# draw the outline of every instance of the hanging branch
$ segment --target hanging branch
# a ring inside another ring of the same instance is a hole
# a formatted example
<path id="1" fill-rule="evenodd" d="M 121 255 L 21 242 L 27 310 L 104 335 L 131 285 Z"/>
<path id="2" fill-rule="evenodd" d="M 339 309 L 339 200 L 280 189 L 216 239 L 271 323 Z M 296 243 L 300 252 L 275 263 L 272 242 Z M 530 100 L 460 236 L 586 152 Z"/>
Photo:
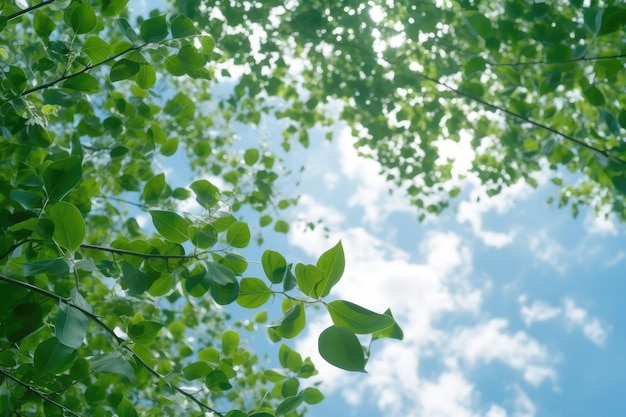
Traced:
<path id="1" fill-rule="evenodd" d="M 7 17 L 7 21 L 9 21 L 28 13 L 48 5 L 53 3 L 57 0 L 45 0 L 40 3 L 36 5 L 34 5 L 8 16 Z"/>
<path id="2" fill-rule="evenodd" d="M 135 353 L 131 347 L 126 343 L 127 341 L 116 334 L 114 330 L 102 321 L 100 317 L 89 311 L 77 305 L 68 299 L 59 295 L 25 282 L 14 279 L 0 274 L 0 280 L 11 284 L 19 286 L 38 293 L 55 300 L 58 302 L 64 302 L 69 306 L 76 309 L 98 324 L 103 329 L 113 337 L 120 346 L 131 354 L 134 360 L 143 366 L 150 374 L 159 379 L 164 379 L 162 375 L 154 369 Z M 193 395 L 178 387 L 170 384 L 174 390 L 187 398 L 203 409 L 211 412 L 220 417 L 224 417 L 224 414 L 216 410 L 199 400 Z M 78 417 L 82 417 L 76 414 L 73 414 Z"/>

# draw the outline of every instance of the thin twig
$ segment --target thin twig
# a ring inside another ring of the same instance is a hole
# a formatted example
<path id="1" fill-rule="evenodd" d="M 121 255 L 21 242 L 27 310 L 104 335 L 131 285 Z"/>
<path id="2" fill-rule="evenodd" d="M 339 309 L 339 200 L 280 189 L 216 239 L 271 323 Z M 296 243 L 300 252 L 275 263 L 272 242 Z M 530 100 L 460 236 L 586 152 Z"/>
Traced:
<path id="1" fill-rule="evenodd" d="M 583 62 L 587 61 L 591 62 L 596 61 L 612 59 L 621 59 L 626 58 L 626 54 L 615 54 L 613 55 L 603 55 L 592 57 L 583 56 L 583 57 L 567 59 L 563 60 L 551 61 L 534 61 L 524 62 L 504 63 L 492 62 L 488 61 L 487 64 L 490 66 L 500 66 L 517 67 L 521 66 L 542 65 L 561 65 L 570 63 Z"/>
<path id="2" fill-rule="evenodd" d="M 119 249 L 88 244 L 81 244 L 81 248 L 108 252 L 121 255 L 126 255 L 138 257 L 146 259 L 197 259 L 201 255 L 205 252 L 192 255 L 173 255 L 153 254 L 149 254 Z"/>
<path id="3" fill-rule="evenodd" d="M 57 0 L 45 0 L 38 4 L 27 8 L 8 16 L 7 17 L 8 22 L 9 21 L 25 14 L 38 9 L 45 6 L 55 2 Z"/>
<path id="4" fill-rule="evenodd" d="M 133 359 L 142 365 L 150 374 L 159 379 L 164 377 L 155 370 L 133 351 L 131 347 L 127 344 L 125 340 L 118 336 L 113 329 L 103 322 L 100 317 L 81 307 L 66 298 L 28 283 L 20 281 L 0 274 L 0 281 L 2 281 L 23 287 L 61 302 L 65 302 L 67 305 L 80 311 L 95 322 L 115 339 L 118 344 L 132 355 Z M 224 414 L 214 409 L 196 398 L 191 394 L 176 386 L 171 385 L 174 390 L 183 395 L 193 402 L 201 408 L 211 412 L 220 417 L 224 417 Z"/>
<path id="5" fill-rule="evenodd" d="M 49 396 L 42 392 L 25 382 L 15 377 L 0 367 L 0 373 L 23 387 L 43 400 L 55 406 L 65 413 L 68 413 L 76 417 L 82 417 L 81 415 L 59 403 L 50 398 Z"/>

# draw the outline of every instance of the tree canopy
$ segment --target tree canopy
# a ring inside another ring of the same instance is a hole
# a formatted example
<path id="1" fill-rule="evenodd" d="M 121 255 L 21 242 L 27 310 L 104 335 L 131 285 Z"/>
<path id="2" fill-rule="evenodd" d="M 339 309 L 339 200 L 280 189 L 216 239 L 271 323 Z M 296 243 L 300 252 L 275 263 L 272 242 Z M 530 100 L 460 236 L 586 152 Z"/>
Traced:
<path id="1" fill-rule="evenodd" d="M 312 130 L 341 121 L 349 127 L 362 156 L 378 160 L 391 186 L 404 188 L 421 217 L 442 212 L 462 192 L 463 178 L 471 174 L 494 195 L 520 180 L 534 185 L 547 174 L 559 188 L 558 205 L 587 205 L 625 220 L 626 153 L 621 136 L 626 126 L 626 103 L 622 93 L 626 7 L 607 2 L 454 1 L 388 2 L 377 1 L 174 1 L 148 13 L 135 14 L 127 0 L 48 0 L 37 2 L 3 1 L 0 16 L 0 306 L 0 415 L 68 415 L 121 416 L 177 414 L 238 417 L 297 416 L 324 398 L 321 391 L 300 381 L 316 374 L 315 365 L 280 340 L 295 338 L 305 328 L 307 312 L 318 305 L 334 323 L 318 335 L 321 357 L 347 371 L 364 371 L 373 340 L 403 337 L 390 311 L 379 314 L 345 300 L 332 300 L 331 290 L 346 268 L 341 241 L 320 255 L 315 265 L 300 263 L 268 248 L 259 259 L 248 259 L 245 250 L 262 229 L 286 233 L 290 224 L 278 212 L 297 203 L 297 196 L 283 195 L 276 181 L 286 174 L 275 152 L 278 142 L 274 136 L 242 148 L 237 141 L 237 128 L 275 122 L 285 128 L 279 143 L 286 152 L 295 145 L 309 146 Z M 246 332 L 269 321 L 268 336 L 277 346 L 279 369 L 269 369 L 245 339 Z M 164 158 L 184 153 L 195 177 L 183 186 L 173 186 L 163 168 Z M 454 161 L 440 157 L 444 145 L 465 141 L 470 142 L 472 166 L 467 173 L 454 170 Z M 230 304 L 257 310 L 276 298 L 282 303 L 277 318 L 261 309 L 242 319 L 230 317 Z M 220 190 L 213 178 L 229 186 Z M 362 335 L 371 335 L 364 347 Z"/>
<path id="2" fill-rule="evenodd" d="M 4 2 L 0 22 L 0 54 L 4 62 L 0 74 L 0 348 L 0 416 L 72 416 L 203 415 L 237 417 L 298 416 L 324 396 L 314 385 L 300 382 L 316 374 L 315 364 L 281 341 L 296 338 L 306 327 L 306 316 L 315 305 L 326 311 L 333 324 L 319 334 L 319 352 L 329 363 L 349 371 L 364 372 L 372 341 L 403 336 L 390 311 L 379 314 L 345 300 L 327 300 L 333 287 L 341 279 L 346 265 L 341 241 L 320 255 L 315 265 L 299 263 L 267 248 L 260 259 L 248 259 L 245 253 L 257 228 L 237 213 L 243 208 L 259 212 L 259 227 L 273 225 L 276 232 L 287 232 L 289 223 L 268 213 L 293 204 L 294 199 L 280 199 L 273 182 L 279 177 L 273 154 L 261 145 L 243 150 L 234 147 L 228 107 L 210 96 L 211 62 L 216 61 L 215 38 L 182 13 L 153 11 L 149 16 L 131 16 L 126 1 L 46 1 L 31 4 Z M 197 178 L 181 188 L 170 184 L 160 159 L 175 154 L 179 147 L 187 150 Z M 275 350 L 281 369 L 272 369 L 246 339 L 246 333 L 265 323 L 270 342 L 282 342 Z M 233 317 L 228 305 L 254 310 L 248 317 Z M 231 186 L 223 191 L 206 178 L 210 175 Z M 257 310 L 278 299 L 276 309 Z M 151 221 L 141 228 L 142 217 Z"/>

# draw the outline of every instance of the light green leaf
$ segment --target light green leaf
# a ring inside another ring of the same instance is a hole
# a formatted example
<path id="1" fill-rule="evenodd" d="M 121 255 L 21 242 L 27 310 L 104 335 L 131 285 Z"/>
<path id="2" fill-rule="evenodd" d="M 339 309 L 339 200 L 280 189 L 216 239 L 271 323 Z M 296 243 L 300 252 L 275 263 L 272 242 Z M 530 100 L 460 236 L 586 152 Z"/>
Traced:
<path id="1" fill-rule="evenodd" d="M 319 283 L 321 283 L 324 279 L 323 273 L 316 266 L 312 265 L 297 264 L 295 270 L 296 281 L 300 290 L 306 295 L 316 299 L 320 298 L 317 288 Z"/>
<path id="2" fill-rule="evenodd" d="M 477 12 L 471 12 L 466 18 L 468 22 L 471 27 L 477 34 L 483 38 L 487 38 L 491 32 L 491 23 L 489 19 L 483 15 Z"/>
<path id="3" fill-rule="evenodd" d="M 169 211 L 151 210 L 150 213 L 154 226 L 161 235 L 172 242 L 181 244 L 189 240 L 188 231 L 190 225 L 190 221 L 173 212 Z"/>
<path id="4" fill-rule="evenodd" d="M 34 15 L 33 21 L 33 25 L 34 29 L 38 36 L 44 38 L 48 38 L 50 34 L 54 31 L 56 27 L 56 23 L 47 15 L 43 11 L 38 10 Z"/>
<path id="5" fill-rule="evenodd" d="M 64 302 L 59 302 L 59 309 L 55 325 L 55 334 L 60 343 L 74 349 L 78 349 L 83 343 L 83 341 L 87 333 L 89 325 L 89 319 L 84 313 Z"/>
<path id="6" fill-rule="evenodd" d="M 287 264 L 285 258 L 279 253 L 275 251 L 271 250 L 265 250 L 262 256 L 262 264 L 265 274 L 270 281 L 275 284 L 282 282 L 287 268 Z"/>
<path id="7" fill-rule="evenodd" d="M 320 283 L 316 284 L 316 293 L 322 298 L 328 295 L 332 287 L 339 281 L 343 274 L 345 267 L 345 258 L 342 244 L 340 240 L 335 246 L 321 255 L 317 262 L 317 266 L 322 273 L 324 278 Z"/>
<path id="8" fill-rule="evenodd" d="M 394 320 L 390 316 L 383 314 L 379 314 L 347 301 L 335 300 L 326 305 L 334 324 L 339 327 L 343 327 L 358 334 L 370 334 L 376 332 L 380 332 L 394 325 Z"/>
<path id="9" fill-rule="evenodd" d="M 232 388 L 232 386 L 224 372 L 220 370 L 212 370 L 207 376 L 205 380 L 206 387 L 211 391 L 223 391 L 228 390 Z"/>
<path id="10" fill-rule="evenodd" d="M 76 90 L 85 93 L 95 93 L 100 91 L 100 87 L 97 79 L 91 75 L 83 73 L 73 76 L 65 81 L 62 85 L 63 88 Z"/>
<path id="11" fill-rule="evenodd" d="M 145 64 L 146 65 L 141 65 L 139 70 L 135 78 L 135 81 L 140 88 L 147 90 L 151 88 L 156 82 L 156 72 L 153 66 Z M 171 155 L 175 152 L 176 148 L 174 148 L 174 152 L 168 154 L 164 152 L 162 147 L 162 154 L 167 156 Z"/>
<path id="12" fill-rule="evenodd" d="M 311 405 L 317 404 L 321 402 L 324 398 L 324 396 L 317 388 L 311 387 L 306 387 L 303 392 L 304 402 Z"/>
<path id="13" fill-rule="evenodd" d="M 365 372 L 365 358 L 363 349 L 356 335 L 352 332 L 346 329 L 335 326 L 331 326 L 323 331 L 318 338 L 318 349 L 321 356 L 329 363 L 339 368 L 350 371 Z"/>
<path id="14" fill-rule="evenodd" d="M 76 34 L 82 34 L 90 32 L 96 28 L 97 22 L 97 18 L 95 13 L 90 3 L 88 2 L 79 3 L 79 4 L 71 10 L 70 25 Z"/>
<path id="15" fill-rule="evenodd" d="M 152 321 L 141 321 L 135 324 L 130 324 L 128 327 L 128 335 L 135 343 L 142 344 L 146 344 L 150 342 L 155 338 L 158 333 L 164 326 L 163 324 L 158 322 Z"/>
<path id="16" fill-rule="evenodd" d="M 42 175 L 45 190 L 49 201 L 54 202 L 61 200 L 73 189 L 79 184 L 82 178 L 82 170 L 81 161 L 78 156 L 73 155 L 54 162 L 47 166 Z"/>
<path id="17" fill-rule="evenodd" d="M 234 222 L 228 229 L 226 239 L 229 245 L 238 248 L 244 248 L 249 244 L 251 236 L 250 232 L 249 227 L 246 222 Z"/>
<path id="18" fill-rule="evenodd" d="M 274 230 L 279 233 L 288 233 L 289 229 L 289 225 L 286 221 L 282 220 L 277 220 L 275 224 L 274 225 Z"/>
<path id="19" fill-rule="evenodd" d="M 101 38 L 97 36 L 90 36 L 86 39 L 81 51 L 83 52 L 95 63 L 101 62 L 109 57 L 111 52 L 111 46 L 105 41 Z"/>
<path id="20" fill-rule="evenodd" d="M 207 249 L 212 247 L 217 241 L 218 237 L 217 232 L 213 226 L 209 224 L 206 224 L 199 228 L 193 225 L 189 227 L 189 234 L 191 242 L 197 247 L 203 249 Z"/>
<path id="21" fill-rule="evenodd" d="M 222 336 L 222 352 L 227 355 L 232 355 L 238 347 L 240 342 L 240 336 L 238 332 L 231 330 L 226 330 Z"/>
<path id="22" fill-rule="evenodd" d="M 286 398 L 283 402 L 280 403 L 276 409 L 275 417 L 283 416 L 284 415 L 290 413 L 295 410 L 302 404 L 304 400 L 304 396 L 301 394 Z"/>
<path id="23" fill-rule="evenodd" d="M 297 352 L 292 349 L 286 344 L 282 344 L 280 348 L 278 353 L 279 359 L 281 366 L 294 372 L 298 372 L 302 366 L 303 362 L 301 355 Z"/>
<path id="24" fill-rule="evenodd" d="M 279 321 L 269 327 L 273 329 L 277 335 L 283 338 L 290 339 L 295 337 L 302 332 L 305 326 L 306 322 L 305 310 L 301 303 L 297 303 L 288 310 Z"/>
<path id="25" fill-rule="evenodd" d="M 189 380 L 193 380 L 207 377 L 207 374 L 214 369 L 207 363 L 202 361 L 198 361 L 188 365 L 183 368 L 183 374 L 185 378 Z"/>
<path id="26" fill-rule="evenodd" d="M 252 166 L 253 165 L 258 161 L 259 157 L 259 153 L 258 149 L 254 148 L 250 148 L 245 151 L 244 156 L 244 162 L 248 165 Z"/>
<path id="27" fill-rule="evenodd" d="M 53 237 L 60 246 L 72 252 L 79 248 L 83 241 L 86 231 L 85 222 L 79 210 L 74 205 L 64 202 L 57 203 L 46 208 L 46 218 L 50 220 L 54 223 L 54 230 Z"/>
<path id="28" fill-rule="evenodd" d="M 240 288 L 238 297 L 236 301 L 241 306 L 245 308 L 258 308 L 268 301 L 272 293 L 265 283 L 261 280 L 257 278 L 243 278 L 240 282 Z"/>
<path id="29" fill-rule="evenodd" d="M 138 415 L 136 410 L 133 404 L 125 397 L 124 396 L 118 405 L 116 410 L 117 412 L 118 417 L 138 417 Z"/>
<path id="30" fill-rule="evenodd" d="M 402 330 L 393 317 L 390 309 L 387 309 L 384 314 L 390 317 L 394 320 L 394 324 L 391 326 L 381 331 L 375 332 L 372 334 L 372 338 L 375 339 L 386 338 L 390 338 L 399 340 L 403 340 L 404 335 Z"/>
<path id="31" fill-rule="evenodd" d="M 202 206 L 207 209 L 212 207 L 219 202 L 220 198 L 220 194 L 219 189 L 207 180 L 197 180 L 190 185 L 191 190 L 196 194 L 196 201 Z"/>

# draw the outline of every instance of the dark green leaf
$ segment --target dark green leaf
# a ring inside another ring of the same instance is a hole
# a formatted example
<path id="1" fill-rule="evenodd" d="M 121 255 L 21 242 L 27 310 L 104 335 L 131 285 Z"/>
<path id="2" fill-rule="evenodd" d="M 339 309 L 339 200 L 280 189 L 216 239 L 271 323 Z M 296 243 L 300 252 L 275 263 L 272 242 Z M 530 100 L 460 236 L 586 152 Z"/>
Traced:
<path id="1" fill-rule="evenodd" d="M 82 176 L 82 168 L 79 156 L 70 156 L 66 158 L 52 163 L 43 171 L 42 177 L 47 196 L 49 201 L 54 202 L 61 200 L 73 189 L 80 183 Z"/>
<path id="2" fill-rule="evenodd" d="M 163 327 L 164 325 L 161 323 L 153 321 L 144 321 L 139 322 L 135 324 L 130 324 L 128 328 L 128 336 L 136 343 L 142 344 L 146 344 L 152 341 Z"/>
<path id="3" fill-rule="evenodd" d="M 194 25 L 193 21 L 189 18 L 183 15 L 179 15 L 174 16 L 171 20 L 171 27 L 172 35 L 173 39 L 186 37 L 195 35 L 199 33 L 198 29 Z"/>
<path id="4" fill-rule="evenodd" d="M 207 388 L 211 391 L 223 391 L 231 389 L 232 385 L 230 384 L 229 380 L 223 371 L 219 370 L 212 370 L 207 376 L 205 382 Z"/>
<path id="5" fill-rule="evenodd" d="M 61 372 L 69 367 L 73 361 L 76 355 L 75 349 L 61 344 L 57 338 L 53 337 L 40 343 L 34 351 L 34 365 L 37 369 L 38 373 L 43 375 L 48 374 L 55 374 Z"/>
<path id="6" fill-rule="evenodd" d="M 370 334 L 376 332 L 380 332 L 394 325 L 394 319 L 387 315 L 376 313 L 359 306 L 350 302 L 340 300 L 336 300 L 327 304 L 327 308 L 335 325 L 346 328 L 358 334 Z"/>
<path id="7" fill-rule="evenodd" d="M 296 410 L 298 406 L 303 403 L 304 399 L 304 395 L 300 394 L 286 398 L 283 402 L 280 403 L 276 409 L 275 417 L 282 416 Z"/>
<path id="8" fill-rule="evenodd" d="M 390 338 L 399 340 L 403 340 L 404 335 L 402 330 L 394 319 L 394 324 L 390 327 L 378 332 L 372 334 L 373 339 Z M 384 314 L 392 318 L 393 320 L 393 316 L 390 309 L 387 309 Z"/>
<path id="9" fill-rule="evenodd" d="M 82 73 L 71 77 L 62 84 L 63 88 L 71 89 L 86 93 L 95 93 L 100 91 L 100 87 L 97 79 L 91 75 Z"/>
<path id="10" fill-rule="evenodd" d="M 51 33 L 55 30 L 56 26 L 55 22 L 48 16 L 42 11 L 38 10 L 34 15 L 33 22 L 34 29 L 38 36 L 44 38 L 48 38 Z"/>
<path id="11" fill-rule="evenodd" d="M 282 367 L 290 370 L 294 372 L 298 372 L 302 366 L 303 362 L 301 355 L 295 351 L 285 344 L 282 344 L 279 350 L 279 361 Z"/>
<path id="12" fill-rule="evenodd" d="M 76 349 L 81 346 L 88 330 L 89 324 L 89 319 L 84 313 L 64 302 L 60 302 L 55 327 L 55 334 L 60 343 L 71 348 Z"/>
<path id="13" fill-rule="evenodd" d="M 339 368 L 350 371 L 354 371 L 365 372 L 365 359 L 363 349 L 356 335 L 352 332 L 341 327 L 331 326 L 323 331 L 320 335 L 318 341 L 318 347 L 320 355 L 329 363 Z"/>
<path id="14" fill-rule="evenodd" d="M 301 303 L 297 303 L 288 310 L 278 322 L 270 326 L 276 333 L 278 335 L 283 338 L 290 339 L 296 337 L 304 329 L 306 322 L 305 310 Z"/>
<path id="15" fill-rule="evenodd" d="M 603 94 L 595 85 L 590 85 L 583 90 L 583 94 L 590 104 L 594 106 L 603 106 L 605 103 L 605 99 Z"/>
<path id="16" fill-rule="evenodd" d="M 130 380 L 133 381 L 135 377 L 134 369 L 126 359 L 117 351 L 110 353 L 96 356 L 88 360 L 90 363 L 90 368 L 96 372 L 107 374 L 115 374 L 124 376 Z"/>
<path id="17" fill-rule="evenodd" d="M 120 59 L 113 64 L 110 71 L 110 78 L 111 82 L 114 82 L 131 78 L 132 77 L 139 72 L 141 65 L 137 62 L 126 59 Z"/>
<path id="18" fill-rule="evenodd" d="M 598 31 L 598 35 L 606 35 L 619 30 L 626 24 L 626 8 L 621 7 L 617 6 L 609 6 L 602 11 L 601 18 L 601 24 Z"/>
<path id="19" fill-rule="evenodd" d="M 157 42 L 164 39 L 169 35 L 169 31 L 168 26 L 165 15 L 162 15 L 144 20 L 140 27 L 140 34 L 144 41 L 147 43 Z"/>
<path id="20" fill-rule="evenodd" d="M 220 198 L 220 194 L 219 189 L 207 180 L 197 180 L 190 185 L 191 190 L 196 194 L 196 201 L 202 206 L 207 209 L 212 207 L 219 202 Z"/>

